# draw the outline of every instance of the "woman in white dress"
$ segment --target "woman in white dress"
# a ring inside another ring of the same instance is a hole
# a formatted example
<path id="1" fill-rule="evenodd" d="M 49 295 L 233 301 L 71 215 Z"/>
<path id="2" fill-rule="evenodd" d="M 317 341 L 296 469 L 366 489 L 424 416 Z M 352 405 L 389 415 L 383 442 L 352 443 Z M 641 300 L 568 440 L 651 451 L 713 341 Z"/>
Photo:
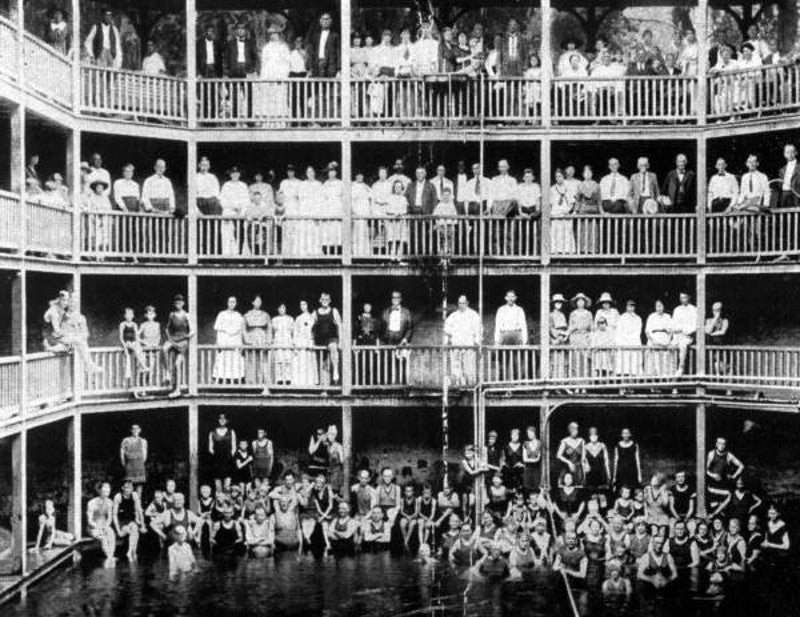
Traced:
<path id="1" fill-rule="evenodd" d="M 343 201 L 343 182 L 338 177 L 339 165 L 335 162 L 331 162 L 326 169 L 327 179 L 322 186 L 324 198 L 322 212 L 326 219 L 322 223 L 322 250 L 325 255 L 341 255 L 342 235 Z"/>
<path id="2" fill-rule="evenodd" d="M 282 302 L 278 307 L 278 315 L 271 320 L 272 338 L 272 344 L 275 349 L 273 354 L 274 382 L 277 386 L 288 385 L 292 382 L 293 347 L 293 340 L 294 320 L 287 313 L 287 307 Z"/>
<path id="3" fill-rule="evenodd" d="M 369 221 L 365 218 L 360 217 L 371 217 L 371 192 L 370 188 L 364 181 L 364 173 L 356 173 L 355 178 L 351 186 L 351 211 L 354 218 L 352 238 L 353 246 L 353 255 L 357 257 L 365 257 L 371 255 L 369 225 Z"/>
<path id="4" fill-rule="evenodd" d="M 677 359 L 671 357 L 671 347 L 673 326 L 671 316 L 664 309 L 664 303 L 660 300 L 656 300 L 654 307 L 654 312 L 649 315 L 645 327 L 648 348 L 646 373 L 650 375 L 666 376 L 672 374 Z"/>
<path id="5" fill-rule="evenodd" d="M 268 31 L 268 41 L 261 50 L 260 73 L 260 79 L 265 81 L 258 83 L 254 89 L 254 103 L 258 117 L 267 119 L 262 126 L 273 128 L 284 126 L 289 116 L 289 85 L 288 80 L 291 70 L 291 51 L 283 39 L 281 31 L 276 25 L 271 25 Z"/>
<path id="6" fill-rule="evenodd" d="M 699 47 L 695 31 L 693 30 L 687 30 L 684 38 L 683 45 L 680 51 L 678 62 L 683 76 L 692 77 L 697 75 L 699 51 Z"/>
<path id="7" fill-rule="evenodd" d="M 300 314 L 295 318 L 293 339 L 295 348 L 294 377 L 293 381 L 295 385 L 302 386 L 316 385 L 317 368 L 315 354 L 312 348 L 314 344 L 313 335 L 314 315 L 309 311 L 308 304 L 305 300 L 300 300 Z"/>
<path id="8" fill-rule="evenodd" d="M 397 179 L 393 184 L 392 189 L 392 193 L 389 197 L 387 207 L 387 216 L 395 220 L 386 221 L 386 240 L 389 256 L 398 261 L 401 259 L 409 240 L 409 236 L 408 221 L 401 217 L 406 217 L 408 213 L 408 201 L 406 197 L 403 182 Z"/>
<path id="9" fill-rule="evenodd" d="M 301 180 L 296 177 L 296 166 L 289 164 L 286 169 L 287 177 L 280 183 L 277 200 L 284 210 L 284 216 L 282 250 L 286 256 L 298 256 L 299 235 L 298 218 L 300 212 L 299 199 Z"/>
<path id="10" fill-rule="evenodd" d="M 378 180 L 372 185 L 371 189 L 372 207 L 373 215 L 377 217 L 383 217 L 388 216 L 389 203 L 389 199 L 392 193 L 392 182 L 388 180 L 388 169 L 385 165 L 378 168 Z M 374 249 L 373 252 L 382 255 L 386 255 L 387 242 L 386 241 L 386 225 L 381 221 L 375 221 L 371 227 L 371 236 Z"/>
<path id="11" fill-rule="evenodd" d="M 236 310 L 237 299 L 232 296 L 227 299 L 227 308 L 218 314 L 214 326 L 216 334 L 216 344 L 219 349 L 216 355 L 213 371 L 213 378 L 217 384 L 230 383 L 240 383 L 244 376 L 244 360 L 242 355 L 243 337 L 245 326 L 244 317 Z"/>
<path id="12" fill-rule="evenodd" d="M 220 193 L 219 199 L 222 210 L 222 216 L 229 220 L 220 221 L 221 228 L 220 233 L 221 244 L 220 251 L 221 256 L 231 256 L 239 254 L 239 242 L 237 232 L 243 220 L 243 215 L 250 202 L 249 188 L 241 179 L 241 171 L 235 166 L 228 170 L 229 180 L 223 184 Z"/>
<path id="13" fill-rule="evenodd" d="M 322 254 L 322 248 L 321 221 L 318 217 L 326 199 L 322 183 L 316 179 L 316 173 L 314 167 L 310 166 L 306 169 L 305 179 L 301 182 L 298 193 L 298 215 L 300 219 L 297 225 L 297 256 L 302 257 Z"/>
<path id="14" fill-rule="evenodd" d="M 633 300 L 627 300 L 626 311 L 619 317 L 614 336 L 615 346 L 626 348 L 616 352 L 616 374 L 633 376 L 642 374 L 642 354 L 640 349 L 641 345 L 642 319 L 635 313 L 636 305 Z"/>
<path id="15" fill-rule="evenodd" d="M 572 213 L 576 203 L 576 193 L 565 181 L 565 175 L 561 169 L 556 169 L 555 174 L 555 181 L 550 190 L 551 226 L 550 234 L 551 254 L 575 254 L 576 248 L 572 220 L 567 217 Z"/>

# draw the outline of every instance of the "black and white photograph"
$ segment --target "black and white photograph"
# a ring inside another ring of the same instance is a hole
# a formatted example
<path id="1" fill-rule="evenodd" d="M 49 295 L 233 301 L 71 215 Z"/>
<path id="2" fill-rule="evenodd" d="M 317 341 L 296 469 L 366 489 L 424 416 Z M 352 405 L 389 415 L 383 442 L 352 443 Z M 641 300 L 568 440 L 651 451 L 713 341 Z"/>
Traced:
<path id="1" fill-rule="evenodd" d="M 800 0 L 0 0 L 0 615 L 13 617 L 793 617 L 800 609 Z"/>

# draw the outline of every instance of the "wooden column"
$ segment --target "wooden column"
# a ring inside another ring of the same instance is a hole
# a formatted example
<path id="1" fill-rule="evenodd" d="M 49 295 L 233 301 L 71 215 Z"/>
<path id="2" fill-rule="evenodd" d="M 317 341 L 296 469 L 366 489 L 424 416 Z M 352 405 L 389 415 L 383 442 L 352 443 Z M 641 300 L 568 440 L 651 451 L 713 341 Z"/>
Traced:
<path id="1" fill-rule="evenodd" d="M 548 406 L 544 403 L 539 406 L 539 418 L 538 435 L 541 442 L 540 475 L 540 487 L 549 489 L 549 485 L 545 474 L 546 468 L 546 462 L 549 456 L 550 450 L 550 446 L 544 439 L 548 424 L 547 419 Z"/>
<path id="2" fill-rule="evenodd" d="M 706 442 L 707 430 L 706 405 L 702 403 L 696 406 L 695 421 L 696 449 L 696 483 L 697 505 L 698 515 L 702 517 L 706 515 L 706 484 L 705 465 L 707 446 Z"/>
<path id="3" fill-rule="evenodd" d="M 66 181 L 70 189 L 72 212 L 72 262 L 79 262 L 81 249 L 81 176 L 80 172 L 81 150 L 81 131 L 77 128 L 72 128 L 69 133 L 67 139 L 66 174 Z"/>
<path id="4" fill-rule="evenodd" d="M 705 318 L 707 311 L 706 282 L 706 272 L 699 272 L 696 276 L 696 280 L 695 301 L 697 309 L 697 315 L 696 354 L 695 371 L 698 376 L 704 376 L 707 370 L 706 363 Z"/>
<path id="5" fill-rule="evenodd" d="M 351 0 L 340 0 L 340 42 L 341 46 L 340 53 L 341 62 L 340 81 L 342 90 L 341 95 L 341 115 L 343 128 L 349 128 L 351 123 L 351 94 L 352 96 L 350 67 L 351 61 Z M 345 139 L 349 141 L 349 137 L 345 136 Z"/>
<path id="6" fill-rule="evenodd" d="M 698 67 L 697 110 L 698 124 L 702 126 L 706 124 L 706 120 L 708 107 L 708 82 L 707 78 L 708 72 L 709 38 L 711 34 L 709 27 L 709 5 L 708 0 L 698 0 L 697 9 L 697 22 L 695 30 L 698 42 Z"/>
<path id="7" fill-rule="evenodd" d="M 549 272 L 543 271 L 540 276 L 540 308 L 539 312 L 540 326 L 540 378 L 545 381 L 550 379 L 550 343 L 549 320 L 550 306 L 551 284 L 551 276 Z"/>
<path id="8" fill-rule="evenodd" d="M 188 428 L 189 470 L 189 485 L 188 490 L 189 506 L 192 511 L 197 511 L 199 502 L 198 494 L 199 484 L 199 411 L 197 402 L 190 402 L 188 408 L 188 419 L 187 424 Z"/>
<path id="9" fill-rule="evenodd" d="M 68 530 L 78 538 L 82 537 L 83 531 L 83 514 L 82 457 L 82 418 L 80 411 L 76 409 L 68 429 L 71 448 L 73 469 L 70 489 Z"/>
<path id="10" fill-rule="evenodd" d="M 186 89 L 187 121 L 188 127 L 193 130 L 197 125 L 197 78 L 196 55 L 197 17 L 196 4 L 196 0 L 185 0 L 186 22 L 186 42 L 185 40 L 187 90 Z M 190 204 L 195 203 L 190 200 Z"/>
<path id="11" fill-rule="evenodd" d="M 76 115 L 80 112 L 82 97 L 81 71 L 80 66 L 82 43 L 80 12 L 80 0 L 71 0 L 70 14 L 71 26 L 71 59 L 72 63 L 71 68 L 71 74 L 73 94 L 72 101 L 73 111 Z"/>
<path id="12" fill-rule="evenodd" d="M 341 313 L 342 317 L 341 340 L 341 371 L 340 375 L 341 379 L 342 395 L 347 398 L 351 395 L 352 387 L 352 331 L 353 309 L 353 296 L 352 275 L 349 270 L 342 271 L 342 309 Z"/>
<path id="13" fill-rule="evenodd" d="M 350 497 L 349 487 L 353 472 L 353 412 L 351 403 L 347 400 L 342 406 L 342 443 L 344 452 L 343 479 L 343 485 L 341 488 L 341 494 L 345 500 L 349 501 Z"/>
<path id="14" fill-rule="evenodd" d="M 73 400 L 78 403 L 82 398 L 84 378 L 84 370 L 78 354 L 72 353 L 73 369 Z M 71 293 L 81 299 L 81 274 L 78 272 L 74 272 Z"/>
<path id="15" fill-rule="evenodd" d="M 552 116 L 551 103 L 552 81 L 554 69 L 552 54 L 551 33 L 553 13 L 550 0 L 540 0 L 541 14 L 541 45 L 540 49 L 541 71 L 541 91 L 542 95 L 541 108 L 541 121 L 543 127 L 550 127 L 552 123 L 551 116 Z"/>
<path id="16" fill-rule="evenodd" d="M 198 358 L 199 354 L 198 343 L 198 311 L 199 305 L 197 287 L 197 275 L 189 274 L 187 282 L 187 291 L 186 304 L 189 315 L 189 322 L 191 331 L 194 335 L 189 342 L 187 369 L 188 377 L 188 394 L 191 396 L 196 396 L 198 391 L 198 375 L 199 367 Z"/>
<path id="17" fill-rule="evenodd" d="M 190 134 L 187 143 L 187 164 L 186 168 L 187 186 L 187 220 L 188 263 L 195 266 L 198 262 L 197 240 L 198 234 L 197 186 L 196 184 L 197 156 L 197 140 L 195 134 Z"/>
<path id="18" fill-rule="evenodd" d="M 15 193 L 24 194 L 25 184 L 25 169 L 26 165 L 25 156 L 25 109 L 23 105 L 17 105 L 10 111 L 10 149 L 9 153 L 10 179 L 10 190 Z"/>
<path id="19" fill-rule="evenodd" d="M 707 140 L 704 134 L 700 133 L 697 138 L 697 165 L 696 169 L 697 185 L 697 263 L 701 265 L 705 264 L 708 246 L 707 231 L 707 172 L 708 168 L 707 151 Z"/>
<path id="20" fill-rule="evenodd" d="M 25 573 L 27 568 L 27 463 L 27 430 L 23 427 L 22 431 L 12 437 L 11 452 L 12 484 L 11 559 L 16 569 L 18 565 L 20 573 Z"/>
<path id="21" fill-rule="evenodd" d="M 11 300 L 10 304 L 11 314 L 11 355 L 17 356 L 21 356 L 24 342 L 22 338 L 22 325 L 25 321 L 26 317 L 22 311 L 23 309 L 22 295 L 23 291 L 22 279 L 23 277 L 22 272 L 17 272 L 15 277 L 11 280 Z"/>
<path id="22" fill-rule="evenodd" d="M 349 136 L 345 134 L 342 139 L 341 148 L 341 167 L 343 186 L 343 201 L 342 240 L 342 262 L 344 266 L 349 266 L 352 262 L 352 195 L 351 191 L 352 177 L 353 172 L 352 167 L 352 148 Z"/>
<path id="23" fill-rule="evenodd" d="M 28 334 L 27 321 L 27 271 L 23 268 L 19 276 L 19 300 L 20 322 L 19 326 L 20 350 L 20 377 L 21 409 L 23 421 L 28 412 L 28 406 L 29 394 L 28 389 L 27 338 Z"/>
<path id="24" fill-rule="evenodd" d="M 543 137 L 540 146 L 540 179 L 542 198 L 542 210 L 540 220 L 541 261 L 542 265 L 549 265 L 550 261 L 550 236 L 551 214 L 549 200 L 549 195 L 552 173 L 552 142 L 549 137 Z"/>

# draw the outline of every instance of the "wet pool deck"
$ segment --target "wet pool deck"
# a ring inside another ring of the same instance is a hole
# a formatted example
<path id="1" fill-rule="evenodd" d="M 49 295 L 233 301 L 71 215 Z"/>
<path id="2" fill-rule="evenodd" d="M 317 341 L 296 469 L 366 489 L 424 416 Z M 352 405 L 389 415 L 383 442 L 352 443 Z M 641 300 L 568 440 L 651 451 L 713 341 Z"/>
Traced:
<path id="1" fill-rule="evenodd" d="M 25 592 L 29 586 L 33 585 L 67 564 L 73 563 L 75 552 L 80 549 L 84 549 L 93 543 L 93 539 L 84 539 L 65 547 L 59 547 L 46 551 L 28 553 L 27 558 L 28 573 L 24 574 L 0 574 L 0 606 L 20 594 Z"/>

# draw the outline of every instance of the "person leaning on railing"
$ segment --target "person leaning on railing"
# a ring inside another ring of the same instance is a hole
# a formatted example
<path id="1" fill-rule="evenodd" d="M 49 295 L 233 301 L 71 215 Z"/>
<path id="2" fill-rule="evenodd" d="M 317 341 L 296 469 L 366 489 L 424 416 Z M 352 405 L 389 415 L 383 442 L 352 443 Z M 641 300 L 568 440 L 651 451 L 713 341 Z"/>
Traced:
<path id="1" fill-rule="evenodd" d="M 129 163 L 122 168 L 122 178 L 116 180 L 113 185 L 113 193 L 114 203 L 121 212 L 139 212 L 141 203 L 141 193 L 139 185 L 133 178 L 135 168 L 133 164 Z"/>

